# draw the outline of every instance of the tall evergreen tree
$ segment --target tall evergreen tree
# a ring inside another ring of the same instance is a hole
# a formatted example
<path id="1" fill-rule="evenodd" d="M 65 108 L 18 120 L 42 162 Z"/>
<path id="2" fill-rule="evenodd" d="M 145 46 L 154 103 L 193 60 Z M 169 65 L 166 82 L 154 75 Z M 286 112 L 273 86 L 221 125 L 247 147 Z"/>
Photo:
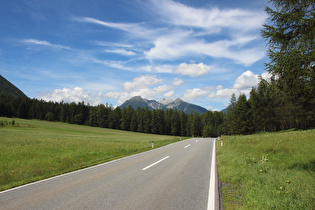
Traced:
<path id="1" fill-rule="evenodd" d="M 137 132 L 138 130 L 138 124 L 139 114 L 138 112 L 133 110 L 131 118 L 130 126 L 130 130 L 134 132 Z"/>
<path id="2" fill-rule="evenodd" d="M 226 111 L 223 115 L 223 120 L 222 131 L 223 133 L 228 135 L 233 134 L 233 120 L 232 115 L 234 108 L 236 104 L 236 98 L 234 92 L 231 96 L 230 101 L 230 103 Z"/>
<path id="3" fill-rule="evenodd" d="M 149 108 L 147 106 L 144 113 L 144 132 L 147 133 L 151 133 L 152 125 L 151 120 L 152 122 L 152 115 L 151 110 L 147 109 Z"/>
<path id="4" fill-rule="evenodd" d="M 109 116 L 112 111 L 111 108 L 107 107 L 106 107 L 102 104 L 101 104 L 96 107 L 96 118 L 98 127 L 102 127 L 103 128 L 108 127 L 108 122 L 109 124 L 108 120 Z M 112 115 L 112 116 L 114 120 L 114 112 Z"/>
<path id="5" fill-rule="evenodd" d="M 152 126 L 151 132 L 154 134 L 158 134 L 159 132 L 160 121 L 159 118 L 157 111 L 158 110 L 154 110 L 152 111 L 152 115 L 151 128 Z"/>
<path id="6" fill-rule="evenodd" d="M 128 112 L 129 110 L 125 107 L 124 106 L 121 112 L 121 124 L 120 128 L 123 130 L 127 130 L 128 131 L 130 130 L 130 126 L 131 120 L 130 116 Z"/>
<path id="7" fill-rule="evenodd" d="M 138 132 L 144 133 L 144 126 L 145 122 L 144 120 L 145 114 L 145 110 L 143 107 L 142 109 L 139 107 L 138 106 L 136 113 L 137 111 L 138 117 Z"/>
<path id="8" fill-rule="evenodd" d="M 180 134 L 180 118 L 179 114 L 177 110 L 173 111 L 171 118 L 171 134 L 175 136 L 181 135 Z"/>
<path id="9" fill-rule="evenodd" d="M 188 116 L 185 112 L 182 111 L 180 114 L 180 135 L 183 136 L 187 136 L 186 129 L 187 122 Z"/>
<path id="10" fill-rule="evenodd" d="M 315 69 L 314 62 L 315 54 L 314 50 L 315 46 L 315 7 L 314 0 L 271 0 L 272 7 L 266 7 L 266 11 L 270 17 L 271 25 L 265 24 L 262 33 L 263 37 L 268 41 L 269 46 L 269 50 L 268 54 L 270 59 L 270 63 L 266 64 L 268 70 L 277 81 L 277 87 L 286 94 L 282 96 L 289 98 L 288 99 L 294 106 L 297 115 L 295 118 L 298 126 L 303 127 L 314 125 L 315 107 Z"/>
<path id="11" fill-rule="evenodd" d="M 95 107 L 91 107 L 89 110 L 89 125 L 93 127 L 96 127 L 97 125 L 97 111 L 96 113 L 97 108 Z"/>

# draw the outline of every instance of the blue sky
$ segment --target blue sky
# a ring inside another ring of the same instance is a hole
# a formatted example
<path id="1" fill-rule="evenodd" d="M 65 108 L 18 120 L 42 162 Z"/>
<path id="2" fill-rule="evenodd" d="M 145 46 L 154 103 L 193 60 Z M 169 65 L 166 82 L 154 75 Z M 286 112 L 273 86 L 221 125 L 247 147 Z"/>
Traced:
<path id="1" fill-rule="evenodd" d="M 181 98 L 186 101 L 202 106 L 210 110 L 221 110 L 227 106 L 232 93 L 249 93 L 251 87 L 257 85 L 259 75 L 267 76 L 263 64 L 267 62 L 265 41 L 260 34 L 260 30 L 268 17 L 264 10 L 268 0 L 121 0 L 13 0 L 2 0 L 0 8 L 0 74 L 17 86 L 29 97 L 55 101 L 75 102 L 84 101 L 93 105 L 104 103 L 119 105 L 131 97 L 140 95 L 144 98 L 159 100 L 163 98 L 170 99 Z"/>

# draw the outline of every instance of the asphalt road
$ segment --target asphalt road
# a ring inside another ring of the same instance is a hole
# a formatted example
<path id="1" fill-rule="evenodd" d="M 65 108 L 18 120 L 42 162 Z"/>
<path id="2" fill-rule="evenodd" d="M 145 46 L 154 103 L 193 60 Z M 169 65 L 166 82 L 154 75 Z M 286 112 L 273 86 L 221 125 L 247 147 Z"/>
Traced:
<path id="1" fill-rule="evenodd" d="M 10 190 L 0 192 L 0 209 L 117 209 L 121 210 L 128 209 L 182 209 L 197 210 L 208 209 L 210 175 L 213 146 L 213 139 L 206 138 L 200 139 L 194 138 L 142 153 L 59 176 L 26 185 Z"/>

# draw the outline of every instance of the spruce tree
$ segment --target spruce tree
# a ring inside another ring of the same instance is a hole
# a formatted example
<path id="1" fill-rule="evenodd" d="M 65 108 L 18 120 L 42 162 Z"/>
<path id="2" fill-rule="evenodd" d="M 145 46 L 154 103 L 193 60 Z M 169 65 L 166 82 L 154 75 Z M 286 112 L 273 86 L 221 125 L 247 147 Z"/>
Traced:
<path id="1" fill-rule="evenodd" d="M 314 0 L 271 0 L 272 7 L 266 7 L 266 11 L 270 17 L 271 25 L 265 24 L 262 33 L 263 37 L 268 41 L 269 47 L 268 55 L 271 61 L 266 66 L 268 70 L 277 81 L 278 88 L 283 92 L 283 96 L 293 103 L 297 114 L 296 121 L 300 127 L 304 127 L 314 125 L 315 107 L 315 65 L 314 67 L 315 55 L 314 51 L 315 43 L 315 11 Z"/>

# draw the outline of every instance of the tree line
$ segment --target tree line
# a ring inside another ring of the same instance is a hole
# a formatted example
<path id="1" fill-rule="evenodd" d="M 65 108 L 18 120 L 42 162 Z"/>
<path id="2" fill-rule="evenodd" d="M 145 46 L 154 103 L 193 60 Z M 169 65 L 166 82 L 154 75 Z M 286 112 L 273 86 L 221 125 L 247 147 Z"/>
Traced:
<path id="1" fill-rule="evenodd" d="M 287 96 L 277 85 L 277 80 L 267 80 L 260 78 L 260 81 L 257 87 L 252 87 L 248 101 L 245 94 L 240 94 L 237 100 L 235 94 L 232 94 L 229 105 L 223 117 L 222 133 L 230 135 L 235 134 L 248 134 L 267 131 L 267 132 L 285 130 L 295 128 L 302 129 L 306 129 L 311 127 L 315 127 L 314 113 L 314 107 L 310 106 L 306 110 L 297 105 L 292 101 Z"/>
<path id="2" fill-rule="evenodd" d="M 146 133 L 181 136 L 199 136 L 212 137 L 222 135 L 223 113 L 215 111 L 216 112 L 209 111 L 201 115 L 195 112 L 189 114 L 175 110 L 170 109 L 166 110 L 153 110 L 138 107 L 135 111 L 131 106 L 122 108 L 118 107 L 114 108 L 111 106 L 101 104 L 97 106 L 92 106 L 83 102 L 76 103 L 54 102 L 47 102 L 43 100 L 24 98 L 7 95 L 0 95 L 0 116 L 13 117 L 17 117 L 27 119 L 34 119 L 63 122 L 73 124 L 85 125 L 89 126 L 122 130 Z"/>

